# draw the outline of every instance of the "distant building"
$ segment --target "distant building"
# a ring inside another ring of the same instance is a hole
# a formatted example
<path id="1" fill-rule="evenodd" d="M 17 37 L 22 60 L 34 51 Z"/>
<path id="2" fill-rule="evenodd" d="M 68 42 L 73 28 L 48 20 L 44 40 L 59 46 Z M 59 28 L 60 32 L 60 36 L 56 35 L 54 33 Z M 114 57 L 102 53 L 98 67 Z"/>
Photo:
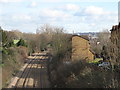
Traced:
<path id="1" fill-rule="evenodd" d="M 89 38 L 88 37 L 84 35 L 85 36 L 73 35 L 72 38 L 72 61 L 77 60 L 88 60 L 86 61 L 94 60 L 94 54 L 90 49 Z"/>
<path id="2" fill-rule="evenodd" d="M 84 35 L 89 36 L 87 37 L 91 40 L 99 38 L 97 37 L 98 33 L 96 32 L 88 32 L 84 33 L 77 33 L 74 35 Z"/>
<path id="3" fill-rule="evenodd" d="M 111 58 L 112 62 L 114 65 L 118 65 L 119 64 L 120 66 L 120 22 L 119 25 L 113 26 L 111 30 L 111 40 L 112 44 L 111 51 Z"/>

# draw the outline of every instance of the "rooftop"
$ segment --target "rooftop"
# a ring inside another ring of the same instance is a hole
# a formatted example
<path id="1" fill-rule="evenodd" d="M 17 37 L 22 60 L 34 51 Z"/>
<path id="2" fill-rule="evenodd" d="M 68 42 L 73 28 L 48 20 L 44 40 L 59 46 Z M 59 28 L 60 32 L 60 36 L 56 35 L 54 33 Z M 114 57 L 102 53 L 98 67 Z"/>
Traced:
<path id="1" fill-rule="evenodd" d="M 71 36 L 76 36 L 80 37 L 89 41 L 89 37 L 86 35 L 73 35 Z"/>
<path id="2" fill-rule="evenodd" d="M 120 29 L 120 21 L 119 24 L 111 27 L 113 28 L 109 31 L 112 31 Z"/>

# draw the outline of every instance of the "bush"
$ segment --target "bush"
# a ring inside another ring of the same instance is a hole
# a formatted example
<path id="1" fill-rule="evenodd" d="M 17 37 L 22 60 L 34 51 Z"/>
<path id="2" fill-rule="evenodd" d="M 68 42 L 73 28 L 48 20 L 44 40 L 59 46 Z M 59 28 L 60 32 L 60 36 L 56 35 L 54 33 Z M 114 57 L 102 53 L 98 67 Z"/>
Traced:
<path id="1" fill-rule="evenodd" d="M 80 61 L 78 61 L 67 65 L 65 64 L 60 64 L 57 68 L 52 70 L 51 75 L 52 80 L 51 81 L 52 87 L 63 88 L 108 88 L 112 87 L 112 79 L 113 75 L 111 71 L 109 70 L 105 70 L 96 66 L 91 65 L 91 64 Z"/>
<path id="2" fill-rule="evenodd" d="M 3 85 L 1 86 L 6 87 L 8 82 L 11 78 L 12 77 L 17 73 L 20 68 L 20 66 L 21 68 L 24 63 L 24 61 L 27 56 L 27 48 L 22 46 L 19 47 L 11 47 L 7 49 L 8 54 L 7 52 L 7 54 L 5 53 L 2 54 L 2 61 L 4 65 L 2 65 L 2 72 L 3 76 L 2 79 L 3 77 L 2 83 Z"/>
<path id="3" fill-rule="evenodd" d="M 23 39 L 20 39 L 18 43 L 17 42 L 17 46 L 23 46 L 27 47 L 27 45 Z"/>

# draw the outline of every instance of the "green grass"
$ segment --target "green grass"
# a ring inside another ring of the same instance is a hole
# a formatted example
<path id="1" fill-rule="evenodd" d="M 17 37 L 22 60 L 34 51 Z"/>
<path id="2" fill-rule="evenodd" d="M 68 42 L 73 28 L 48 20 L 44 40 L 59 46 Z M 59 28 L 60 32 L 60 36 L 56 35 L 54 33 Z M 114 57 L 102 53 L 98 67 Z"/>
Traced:
<path id="1" fill-rule="evenodd" d="M 4 65 L 5 64 L 0 64 L 0 67 L 3 67 Z"/>
<path id="2" fill-rule="evenodd" d="M 15 40 L 13 41 L 15 45 L 16 44 L 20 41 L 18 40 Z"/>
<path id="3" fill-rule="evenodd" d="M 0 51 L 4 50 L 2 49 L 4 48 L 0 47 Z"/>
<path id="4" fill-rule="evenodd" d="M 101 58 L 96 58 L 95 60 L 91 61 L 88 62 L 90 63 L 97 63 L 101 60 L 104 60 Z"/>
<path id="5" fill-rule="evenodd" d="M 2 62 L 2 55 L 0 53 L 0 67 L 4 66 L 4 64 Z"/>

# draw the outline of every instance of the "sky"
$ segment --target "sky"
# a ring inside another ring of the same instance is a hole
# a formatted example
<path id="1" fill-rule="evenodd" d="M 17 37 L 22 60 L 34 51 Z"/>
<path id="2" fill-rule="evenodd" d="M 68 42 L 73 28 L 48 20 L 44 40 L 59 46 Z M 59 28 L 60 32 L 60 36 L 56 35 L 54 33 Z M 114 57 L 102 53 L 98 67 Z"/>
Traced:
<path id="1" fill-rule="evenodd" d="M 68 33 L 91 32 L 97 32 L 102 31 L 106 29 L 110 30 L 111 29 L 113 25 L 117 25 L 118 23 L 118 1 L 120 0 L 0 0 L 0 25 L 3 29 L 8 30 L 18 30 L 22 32 L 35 33 L 37 28 L 39 28 L 45 24 L 48 24 L 52 26 L 63 27 Z"/>

